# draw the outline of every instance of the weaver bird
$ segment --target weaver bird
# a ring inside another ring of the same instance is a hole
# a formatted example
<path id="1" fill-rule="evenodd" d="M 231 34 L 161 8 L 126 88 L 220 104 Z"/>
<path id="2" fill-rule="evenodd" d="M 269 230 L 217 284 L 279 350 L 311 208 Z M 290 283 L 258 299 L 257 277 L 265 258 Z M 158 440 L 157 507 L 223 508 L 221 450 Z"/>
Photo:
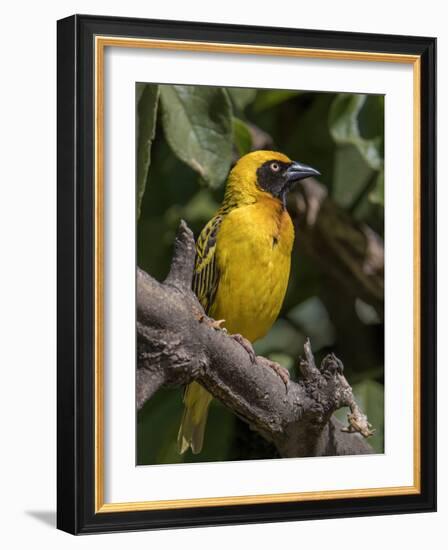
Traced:
<path id="1" fill-rule="evenodd" d="M 197 241 L 193 288 L 207 315 L 216 320 L 216 325 L 221 325 L 248 350 L 254 362 L 256 357 L 250 344 L 266 335 L 277 318 L 282 305 L 288 284 L 294 233 L 292 221 L 286 209 L 286 196 L 293 183 L 310 176 L 320 175 L 318 171 L 301 163 L 292 161 L 283 154 L 271 151 L 256 151 L 243 156 L 235 165 L 228 176 L 223 203 L 215 215 L 204 227 Z M 193 382 L 187 386 L 184 395 L 185 407 L 177 439 L 179 453 L 183 453 L 190 447 L 196 455 L 202 449 L 208 410 L 212 397 L 200 384 Z M 272 363 L 273 368 L 280 369 L 279 365 Z"/>

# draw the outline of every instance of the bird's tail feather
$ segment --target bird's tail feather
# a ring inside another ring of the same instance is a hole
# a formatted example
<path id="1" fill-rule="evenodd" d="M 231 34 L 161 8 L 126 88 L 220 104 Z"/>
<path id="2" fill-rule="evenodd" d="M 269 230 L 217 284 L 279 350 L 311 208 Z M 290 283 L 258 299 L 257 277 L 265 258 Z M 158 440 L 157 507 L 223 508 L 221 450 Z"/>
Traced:
<path id="1" fill-rule="evenodd" d="M 185 405 L 183 415 L 178 434 L 177 443 L 179 453 L 183 454 L 190 446 L 193 453 L 197 454 L 202 450 L 205 428 L 208 415 L 208 411 L 212 396 L 201 386 L 198 383 L 194 382 L 187 386 L 184 396 L 184 401 Z"/>

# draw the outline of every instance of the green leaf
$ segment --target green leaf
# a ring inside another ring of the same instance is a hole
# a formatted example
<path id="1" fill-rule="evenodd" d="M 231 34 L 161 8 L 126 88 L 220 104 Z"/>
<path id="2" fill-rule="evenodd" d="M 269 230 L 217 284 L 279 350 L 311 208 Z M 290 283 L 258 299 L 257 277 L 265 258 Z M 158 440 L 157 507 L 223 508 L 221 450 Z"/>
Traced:
<path id="1" fill-rule="evenodd" d="M 187 164 L 200 175 L 202 180 L 212 188 L 220 186 L 226 178 L 231 165 L 232 155 L 232 109 L 229 97 L 222 88 L 195 86 L 180 86 L 162 85 L 159 90 L 163 109 L 162 114 L 162 121 L 167 142 L 177 157 Z"/>
<path id="2" fill-rule="evenodd" d="M 259 92 L 254 103 L 253 110 L 258 113 L 272 108 L 288 100 L 304 93 L 299 91 L 293 90 L 264 90 Z"/>
<path id="3" fill-rule="evenodd" d="M 334 345 L 336 338 L 335 329 L 331 321 L 327 309 L 318 296 L 312 296 L 296 306 L 288 312 L 287 316 L 295 325 L 300 327 L 302 332 L 311 339 L 311 345 L 316 352 L 326 346 Z"/>
<path id="4" fill-rule="evenodd" d="M 375 184 L 373 189 L 369 195 L 369 198 L 372 203 L 377 204 L 384 207 L 384 168 L 378 174 Z"/>
<path id="5" fill-rule="evenodd" d="M 147 86 L 147 84 L 141 83 L 136 83 L 136 103 L 138 104 L 144 91 Z"/>
<path id="6" fill-rule="evenodd" d="M 332 198 L 340 205 L 346 208 L 352 207 L 359 197 L 364 191 L 369 180 L 374 173 L 365 161 L 357 148 L 352 145 L 341 145 L 335 150 L 333 183 L 332 188 Z"/>
<path id="7" fill-rule="evenodd" d="M 319 180 L 330 189 L 333 182 L 334 152 L 336 148 L 335 143 L 330 134 L 328 125 L 324 122 L 328 120 L 329 110 L 336 94 L 331 93 L 320 93 L 318 94 L 307 94 L 307 100 L 304 105 L 299 105 L 300 102 L 293 102 L 283 107 L 288 113 L 287 125 L 280 117 L 277 109 L 263 113 L 263 117 L 273 117 L 272 127 L 263 124 L 263 129 L 271 133 L 274 141 L 280 150 L 287 153 L 289 157 L 298 160 L 316 168 L 322 174 Z"/>
<path id="8" fill-rule="evenodd" d="M 384 135 L 384 95 L 375 95 L 369 94 L 359 114 L 358 120 L 361 134 L 364 138 L 372 139 L 376 137 Z"/>
<path id="9" fill-rule="evenodd" d="M 252 102 L 255 98 L 257 93 L 257 89 L 245 88 L 226 88 L 234 105 L 238 110 L 243 111 L 248 104 Z"/>
<path id="10" fill-rule="evenodd" d="M 145 190 L 150 165 L 151 153 L 151 148 L 155 133 L 159 92 L 158 85 L 144 85 L 138 84 L 136 88 L 137 108 L 137 128 L 138 132 L 137 139 L 138 146 L 137 151 L 137 219 L 139 219 L 142 200 Z"/>
<path id="11" fill-rule="evenodd" d="M 356 401 L 363 411 L 367 416 L 369 421 L 375 430 L 375 434 L 367 440 L 377 453 L 384 453 L 384 386 L 376 381 L 370 380 L 365 380 L 357 384 L 353 385 L 353 391 Z M 347 417 L 348 409 L 344 408 L 337 411 L 334 415 L 342 422 L 347 424 Z"/>
<path id="12" fill-rule="evenodd" d="M 233 140 L 240 157 L 250 152 L 252 147 L 252 139 L 251 134 L 247 126 L 244 122 L 237 118 L 233 116 Z"/>
<path id="13" fill-rule="evenodd" d="M 219 207 L 219 205 L 212 197 L 206 189 L 202 188 L 199 192 L 195 194 L 189 202 L 183 206 L 178 205 L 174 205 L 166 211 L 166 217 L 177 227 L 180 219 L 186 220 L 189 225 L 192 223 L 198 222 L 203 225 L 215 214 Z"/>
<path id="14" fill-rule="evenodd" d="M 299 355 L 303 349 L 303 345 L 305 342 L 305 337 L 290 323 L 283 319 L 279 318 L 274 324 L 270 331 L 261 339 L 254 343 L 254 349 L 258 355 L 270 356 L 274 353 L 286 354 L 296 358 Z"/>
<path id="15" fill-rule="evenodd" d="M 375 170 L 381 170 L 383 165 L 381 138 L 365 139 L 362 137 L 359 126 L 358 117 L 368 97 L 364 94 L 339 94 L 334 100 L 329 113 L 329 126 L 331 135 L 337 144 L 342 145 L 351 145 L 355 146 L 369 167 Z"/>
<path id="16" fill-rule="evenodd" d="M 359 298 L 355 298 L 355 305 L 354 303 L 356 313 L 358 317 L 364 324 L 369 325 L 377 325 L 381 324 L 381 320 L 375 308 L 369 304 L 365 302 Z"/>

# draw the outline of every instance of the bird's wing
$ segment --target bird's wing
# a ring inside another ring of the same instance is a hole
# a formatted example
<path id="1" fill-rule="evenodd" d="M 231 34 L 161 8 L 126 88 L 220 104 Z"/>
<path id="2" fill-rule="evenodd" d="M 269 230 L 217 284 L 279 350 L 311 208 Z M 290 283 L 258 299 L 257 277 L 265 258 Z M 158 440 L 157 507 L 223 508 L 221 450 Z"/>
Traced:
<path id="1" fill-rule="evenodd" d="M 214 299 L 218 285 L 219 279 L 219 271 L 216 259 L 216 242 L 217 236 L 222 219 L 222 215 L 217 215 L 210 220 L 201 232 L 196 245 L 196 257 L 194 274 L 193 279 L 193 290 L 197 296 L 206 313 L 208 313 Z"/>

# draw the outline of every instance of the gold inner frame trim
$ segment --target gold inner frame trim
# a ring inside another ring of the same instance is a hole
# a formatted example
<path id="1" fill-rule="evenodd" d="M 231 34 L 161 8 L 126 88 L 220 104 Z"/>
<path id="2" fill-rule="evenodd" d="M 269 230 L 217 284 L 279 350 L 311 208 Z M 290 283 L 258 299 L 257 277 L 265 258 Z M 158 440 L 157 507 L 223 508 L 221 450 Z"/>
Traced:
<path id="1" fill-rule="evenodd" d="M 420 223 L 421 178 L 420 174 L 421 138 L 420 128 L 421 114 L 420 86 L 421 82 L 421 56 L 375 52 L 368 52 L 233 44 L 206 42 L 127 38 L 108 36 L 96 36 L 94 45 L 95 65 L 95 232 L 95 321 L 94 369 L 95 397 L 94 447 L 95 451 L 95 490 L 94 503 L 95 513 L 102 513 L 233 505 L 307 501 L 419 494 L 421 490 L 420 383 L 421 354 L 420 343 L 420 294 L 421 246 Z M 106 47 L 139 48 L 148 48 L 165 50 L 295 57 L 323 59 L 413 64 L 413 172 L 414 176 L 413 191 L 414 209 L 413 213 L 414 241 L 413 289 L 414 307 L 413 399 L 414 451 L 413 485 L 408 486 L 268 494 L 135 502 L 105 503 L 104 498 L 104 52 Z"/>

